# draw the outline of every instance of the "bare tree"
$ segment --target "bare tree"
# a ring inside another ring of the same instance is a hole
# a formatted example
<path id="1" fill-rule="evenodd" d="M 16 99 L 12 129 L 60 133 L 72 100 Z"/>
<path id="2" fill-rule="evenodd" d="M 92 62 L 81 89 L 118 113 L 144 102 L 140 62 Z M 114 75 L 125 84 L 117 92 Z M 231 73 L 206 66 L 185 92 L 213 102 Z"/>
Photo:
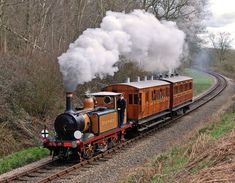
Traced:
<path id="1" fill-rule="evenodd" d="M 4 14 L 4 10 L 5 0 L 0 0 L 0 49 L 3 48 L 3 51 L 6 52 L 6 33 L 4 29 L 2 27 L 4 19 L 3 20 Z"/>
<path id="2" fill-rule="evenodd" d="M 226 32 L 221 32 L 217 34 L 210 34 L 209 37 L 210 40 L 212 45 L 215 50 L 215 52 L 218 58 L 221 63 L 225 61 L 227 58 L 229 53 L 230 47 L 231 49 L 231 44 L 233 40 L 231 37 L 231 34 Z"/>
<path id="3" fill-rule="evenodd" d="M 168 20 L 174 20 L 180 17 L 184 17 L 195 12 L 195 9 L 191 8 L 189 8 L 191 5 L 191 0 L 143 0 L 142 8 L 155 14 L 155 15 L 159 20 L 163 19 Z"/>

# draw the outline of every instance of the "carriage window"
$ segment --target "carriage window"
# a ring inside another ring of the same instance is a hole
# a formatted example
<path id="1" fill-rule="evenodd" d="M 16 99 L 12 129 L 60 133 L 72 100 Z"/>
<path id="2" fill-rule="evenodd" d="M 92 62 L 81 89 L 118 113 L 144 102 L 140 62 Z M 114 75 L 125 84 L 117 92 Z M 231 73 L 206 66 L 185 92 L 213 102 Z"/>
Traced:
<path id="1" fill-rule="evenodd" d="M 189 90 L 188 89 L 188 83 L 186 83 L 185 86 L 185 91 Z"/>
<path id="2" fill-rule="evenodd" d="M 184 84 L 181 84 L 181 92 L 185 91 L 184 90 Z"/>
<path id="3" fill-rule="evenodd" d="M 134 104 L 138 104 L 138 94 L 134 94 Z"/>
<path id="4" fill-rule="evenodd" d="M 164 98 L 166 96 L 165 91 L 167 90 L 163 89 L 162 92 L 162 98 Z"/>
<path id="5" fill-rule="evenodd" d="M 186 91 L 187 89 L 187 83 L 184 83 L 183 87 L 183 91 Z"/>
<path id="6" fill-rule="evenodd" d="M 160 97 L 160 91 L 157 90 L 156 93 L 157 98 L 159 101 Z"/>
<path id="7" fill-rule="evenodd" d="M 192 83 L 189 83 L 189 89 L 192 89 Z"/>
<path id="8" fill-rule="evenodd" d="M 173 93 L 177 94 L 178 92 L 178 86 L 175 86 L 175 92 Z"/>
<path id="9" fill-rule="evenodd" d="M 156 100 L 156 90 L 155 90 L 153 91 L 152 92 L 152 100 Z"/>
<path id="10" fill-rule="evenodd" d="M 167 87 L 166 89 L 166 95 L 168 98 L 169 95 L 169 91 Z"/>
<path id="11" fill-rule="evenodd" d="M 139 96 L 139 103 L 141 106 L 142 98 L 142 93 L 140 93 Z"/>
<path id="12" fill-rule="evenodd" d="M 180 86 L 180 92 L 183 92 L 184 91 L 183 87 L 184 89 L 184 85 L 182 83 Z"/>
<path id="13" fill-rule="evenodd" d="M 146 102 L 150 101 L 149 100 L 149 92 L 146 92 Z"/>
<path id="14" fill-rule="evenodd" d="M 133 104 L 132 94 L 129 94 L 129 104 Z"/>
<path id="15" fill-rule="evenodd" d="M 160 89 L 159 94 L 161 100 L 162 97 L 162 89 Z"/>

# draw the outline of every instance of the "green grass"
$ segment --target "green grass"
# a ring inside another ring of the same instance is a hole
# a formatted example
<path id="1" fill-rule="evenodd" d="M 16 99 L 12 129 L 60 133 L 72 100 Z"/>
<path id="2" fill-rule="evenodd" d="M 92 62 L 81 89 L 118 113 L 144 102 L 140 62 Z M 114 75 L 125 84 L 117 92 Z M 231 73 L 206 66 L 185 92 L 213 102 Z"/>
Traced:
<path id="1" fill-rule="evenodd" d="M 231 113 L 229 114 L 225 114 L 222 118 L 220 122 L 221 123 L 214 124 L 209 126 L 205 128 L 200 129 L 199 132 L 200 133 L 206 133 L 210 135 L 212 137 L 216 139 L 222 136 L 228 132 L 235 128 L 235 113 Z"/>
<path id="2" fill-rule="evenodd" d="M 0 160 L 0 174 L 4 173 L 11 170 L 22 166 L 32 162 L 40 159 L 44 157 L 49 155 L 49 151 L 47 149 L 39 147 L 31 147 L 15 153 L 14 153 Z"/>
<path id="3" fill-rule="evenodd" d="M 192 69 L 185 69 L 183 72 L 184 74 L 193 78 L 193 95 L 196 96 L 205 91 L 209 89 L 213 84 L 213 78 L 209 76 L 209 75 L 199 71 Z"/>
<path id="4" fill-rule="evenodd" d="M 166 153 L 159 155 L 153 162 L 153 167 L 155 163 L 158 167 L 160 163 L 161 165 L 162 163 L 163 168 L 161 172 L 162 173 L 156 173 L 152 178 L 152 183 L 158 183 L 173 182 L 172 178 L 174 173 L 181 169 L 186 165 L 188 161 L 188 157 L 184 155 L 184 153 L 186 149 L 181 147 L 174 147 Z"/>
<path id="5" fill-rule="evenodd" d="M 192 173 L 196 173 L 204 168 L 206 168 L 210 166 L 211 166 L 212 162 L 206 159 L 205 159 L 200 162 L 194 167 L 193 168 L 193 169 L 189 171 Z"/>
<path id="6" fill-rule="evenodd" d="M 197 135 L 196 134 L 192 141 L 191 140 L 189 144 L 184 145 L 180 147 L 173 147 L 172 149 L 165 153 L 158 156 L 153 162 L 155 162 L 151 165 L 158 167 L 160 163 L 162 167 L 162 169 L 161 173 L 157 172 L 152 178 L 152 182 L 155 183 L 173 182 L 174 181 L 174 177 L 173 176 L 175 173 L 183 170 L 189 160 L 189 156 L 186 152 L 190 151 L 190 144 L 193 144 L 196 139 L 197 139 Z M 222 117 L 220 121 L 214 124 L 208 126 L 199 130 L 199 135 L 205 134 L 210 136 L 210 137 L 215 139 L 215 140 L 224 135 L 230 132 L 234 129 L 235 129 L 235 113 L 231 111 L 231 113 L 226 114 Z M 211 166 L 211 162 L 206 159 L 198 163 L 198 164 L 190 171 L 195 173 L 199 171 L 204 168 L 209 167 Z"/>

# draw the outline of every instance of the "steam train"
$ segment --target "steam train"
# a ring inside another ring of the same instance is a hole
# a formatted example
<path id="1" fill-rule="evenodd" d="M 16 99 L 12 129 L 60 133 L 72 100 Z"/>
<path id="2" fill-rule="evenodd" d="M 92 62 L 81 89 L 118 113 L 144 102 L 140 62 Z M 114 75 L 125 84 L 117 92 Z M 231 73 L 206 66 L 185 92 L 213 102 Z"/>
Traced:
<path id="1" fill-rule="evenodd" d="M 91 93 L 85 96 L 83 108 L 75 111 L 72 104 L 72 93 L 66 93 L 66 108 L 65 112 L 59 115 L 54 122 L 55 136 L 43 136 L 43 143 L 44 147 L 49 149 L 53 153 L 53 157 L 57 156 L 60 158 L 68 158 L 89 159 L 97 153 L 103 152 L 112 147 L 124 141 L 129 136 L 138 134 L 168 120 L 174 116 L 186 112 L 189 108 L 193 97 L 192 82 L 193 82 L 192 78 L 184 76 L 172 75 L 169 77 L 161 77 L 156 79 L 152 77 L 149 80 L 146 76 L 144 80 L 142 80 L 138 77 L 137 81 L 131 83 L 129 78 L 127 82 L 108 85 L 101 92 Z M 122 127 L 119 124 L 119 118 L 117 104 L 117 99 L 123 94 L 127 105 L 125 111 L 124 119 Z"/>

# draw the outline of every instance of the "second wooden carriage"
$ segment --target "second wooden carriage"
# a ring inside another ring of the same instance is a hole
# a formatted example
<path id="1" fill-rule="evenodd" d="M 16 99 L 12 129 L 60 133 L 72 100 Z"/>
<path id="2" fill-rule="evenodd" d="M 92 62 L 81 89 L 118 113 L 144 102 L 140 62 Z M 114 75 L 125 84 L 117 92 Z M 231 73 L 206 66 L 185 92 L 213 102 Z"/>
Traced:
<path id="1" fill-rule="evenodd" d="M 170 107 L 172 111 L 176 111 L 179 109 L 187 110 L 189 105 L 191 104 L 193 97 L 193 90 L 192 85 L 193 87 L 193 81 L 191 77 L 183 76 L 173 76 L 175 77 L 163 78 L 161 79 L 170 83 L 171 83 L 170 88 Z"/>

